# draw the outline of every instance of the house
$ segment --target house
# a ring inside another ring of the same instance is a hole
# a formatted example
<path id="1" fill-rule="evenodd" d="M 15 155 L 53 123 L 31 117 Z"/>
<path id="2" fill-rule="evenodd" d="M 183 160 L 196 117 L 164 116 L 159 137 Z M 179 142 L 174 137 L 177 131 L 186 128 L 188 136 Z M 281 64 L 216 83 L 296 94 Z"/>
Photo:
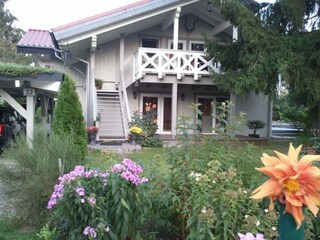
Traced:
<path id="1" fill-rule="evenodd" d="M 224 42 L 237 39 L 237 30 L 229 22 L 224 20 L 218 9 L 214 8 L 210 0 L 141 0 L 129 5 L 61 26 L 50 30 L 29 30 L 17 45 L 18 52 L 25 53 L 31 53 L 37 65 L 51 67 L 69 75 L 74 79 L 88 126 L 94 121 L 99 120 L 99 131 L 98 135 L 99 140 L 116 139 L 125 139 L 128 134 L 128 127 L 133 111 L 144 108 L 146 103 L 157 104 L 157 120 L 159 127 L 159 134 L 170 136 L 174 140 L 177 134 L 176 125 L 180 113 L 195 115 L 195 110 L 189 107 L 193 103 L 201 103 L 200 107 L 203 112 L 201 132 L 205 134 L 213 134 L 212 127 L 221 127 L 215 117 L 220 113 L 219 109 L 225 105 L 227 101 L 231 101 L 234 105 L 231 110 L 231 116 L 238 116 L 241 112 L 245 112 L 247 121 L 258 119 L 266 123 L 266 127 L 258 131 L 261 137 L 270 137 L 271 131 L 272 102 L 267 96 L 252 94 L 246 97 L 242 97 L 219 90 L 214 81 L 210 76 L 210 71 L 220 72 L 219 64 L 212 59 L 206 59 L 203 32 L 215 41 Z M 95 79 L 101 79 L 103 83 L 102 89 L 95 89 Z M 246 135 L 252 131 L 244 126 L 242 134 Z M 42 44 L 51 38 L 51 44 Z"/>

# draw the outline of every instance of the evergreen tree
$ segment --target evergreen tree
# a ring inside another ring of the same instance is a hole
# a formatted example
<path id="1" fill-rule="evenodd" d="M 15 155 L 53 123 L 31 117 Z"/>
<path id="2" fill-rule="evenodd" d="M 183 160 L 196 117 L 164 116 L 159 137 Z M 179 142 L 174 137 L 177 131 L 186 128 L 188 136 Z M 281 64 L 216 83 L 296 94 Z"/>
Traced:
<path id="1" fill-rule="evenodd" d="M 0 61 L 6 63 L 13 63 L 22 64 L 26 65 L 31 63 L 31 58 L 24 56 L 20 54 L 17 54 L 16 49 L 16 45 L 21 38 L 24 33 L 25 32 L 21 29 L 13 27 L 14 22 L 18 20 L 17 18 L 10 13 L 10 11 L 4 8 L 7 0 L 0 0 Z"/>
<path id="2" fill-rule="evenodd" d="M 238 40 L 229 42 L 225 44 L 220 44 L 206 40 L 208 54 L 217 61 L 221 62 L 223 74 L 213 74 L 214 81 L 223 89 L 241 95 L 245 95 L 251 91 L 260 92 L 271 96 L 275 96 L 280 77 L 286 82 L 292 97 L 298 104 L 310 107 L 316 117 L 320 100 L 320 33 L 318 29 L 320 13 L 319 8 L 320 0 L 276 0 L 274 4 L 260 3 L 252 1 L 227 0 L 223 1 L 216 0 L 215 3 L 220 9 L 225 18 L 238 27 Z"/>
<path id="3" fill-rule="evenodd" d="M 62 136 L 69 137 L 73 137 L 76 145 L 79 147 L 79 150 L 82 154 L 83 160 L 87 153 L 87 136 L 84 118 L 80 101 L 76 91 L 75 85 L 71 78 L 65 75 L 64 80 L 61 84 L 58 95 L 58 99 L 56 107 L 54 113 L 54 119 L 52 125 L 52 129 L 55 134 Z"/>

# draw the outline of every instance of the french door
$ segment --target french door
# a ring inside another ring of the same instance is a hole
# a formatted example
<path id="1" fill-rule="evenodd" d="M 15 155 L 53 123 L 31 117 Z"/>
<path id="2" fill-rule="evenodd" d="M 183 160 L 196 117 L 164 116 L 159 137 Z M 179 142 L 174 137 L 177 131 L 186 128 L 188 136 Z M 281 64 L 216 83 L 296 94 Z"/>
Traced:
<path id="1" fill-rule="evenodd" d="M 207 134 L 214 133 L 214 129 L 219 129 L 219 131 L 226 131 L 226 123 L 228 120 L 228 108 L 229 108 L 228 104 L 229 98 L 227 97 L 222 97 L 202 96 L 198 96 L 197 98 L 197 102 L 199 105 L 198 109 L 204 114 L 200 115 L 202 116 L 198 115 L 198 119 L 200 119 L 202 123 L 200 130 L 203 134 Z"/>
<path id="2" fill-rule="evenodd" d="M 147 94 L 142 94 L 142 100 L 140 104 L 140 110 L 141 108 L 144 112 L 145 110 L 146 106 L 150 104 L 151 102 L 151 106 L 155 106 L 156 107 L 151 110 L 156 111 L 156 115 L 155 117 L 158 125 L 158 129 L 157 133 L 162 134 L 170 134 L 171 132 L 172 107 L 172 103 L 171 96 L 169 95 Z"/>
<path id="3" fill-rule="evenodd" d="M 215 118 L 214 118 L 216 111 L 216 99 L 215 97 L 207 96 L 198 96 L 197 99 L 198 108 L 202 113 L 203 114 L 197 116 L 199 120 L 201 120 L 202 123 L 199 130 L 202 132 L 200 133 L 207 134 L 214 133 L 215 122 Z"/>

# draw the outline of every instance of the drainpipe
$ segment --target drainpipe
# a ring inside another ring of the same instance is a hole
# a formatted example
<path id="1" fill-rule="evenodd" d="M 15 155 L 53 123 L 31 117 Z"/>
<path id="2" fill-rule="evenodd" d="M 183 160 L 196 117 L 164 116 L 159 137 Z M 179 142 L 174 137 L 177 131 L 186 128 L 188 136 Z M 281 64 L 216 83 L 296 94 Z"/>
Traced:
<path id="1" fill-rule="evenodd" d="M 63 53 L 64 51 L 54 48 L 53 48 L 55 52 L 55 57 L 62 61 L 65 65 L 67 65 L 71 67 L 75 70 L 77 71 L 86 78 L 86 82 L 85 86 L 86 94 L 85 110 L 86 122 L 87 126 L 89 125 L 90 121 L 90 116 L 88 116 L 89 108 L 89 103 L 88 105 L 89 97 L 89 89 L 90 71 L 90 64 L 89 62 L 79 58 L 72 56 L 70 52 L 70 58 L 72 58 L 80 61 L 86 64 L 87 66 L 87 74 L 85 74 L 81 71 L 72 65 L 67 63 L 67 61 L 59 56 L 58 53 Z"/>

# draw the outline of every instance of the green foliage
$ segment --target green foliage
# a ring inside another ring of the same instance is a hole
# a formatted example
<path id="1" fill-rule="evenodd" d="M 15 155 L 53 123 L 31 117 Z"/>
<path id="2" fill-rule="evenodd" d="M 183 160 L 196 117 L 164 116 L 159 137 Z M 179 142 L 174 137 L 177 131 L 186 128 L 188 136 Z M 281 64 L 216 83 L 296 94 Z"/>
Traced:
<path id="1" fill-rule="evenodd" d="M 50 195 L 50 191 L 59 175 L 58 159 L 62 159 L 61 170 L 68 171 L 81 162 L 81 154 L 78 152 L 71 135 L 65 138 L 63 138 L 52 133 L 48 138 L 46 131 L 41 129 L 35 128 L 35 134 L 33 144 L 33 148 L 30 148 L 25 136 L 23 135 L 19 136 L 4 149 L 2 155 L 0 173 L 1 180 L 4 184 L 6 193 L 14 205 L 15 209 L 14 214 L 18 221 L 23 225 L 38 226 L 43 223 L 47 216 L 47 212 L 45 208 L 48 199 Z"/>
<path id="2" fill-rule="evenodd" d="M 12 219 L 2 216 L 0 223 L 0 239 L 5 240 L 36 240 L 38 239 L 35 235 L 33 231 L 27 231 L 20 228 L 21 226 L 12 221 Z"/>
<path id="3" fill-rule="evenodd" d="M 249 129 L 253 129 L 254 132 L 252 133 L 255 135 L 257 130 L 263 128 L 264 128 L 265 124 L 263 121 L 259 120 L 249 120 L 246 125 L 247 125 Z"/>
<path id="4" fill-rule="evenodd" d="M 89 238 L 118 240 L 119 239 L 136 239 L 138 231 L 143 219 L 143 211 L 141 199 L 143 186 L 141 184 L 147 181 L 147 179 L 138 177 L 142 172 L 142 168 L 138 165 L 126 158 L 122 163 L 114 165 L 110 172 L 104 172 L 92 169 L 87 169 L 82 166 L 78 166 L 71 172 L 61 177 L 59 183 L 55 186 L 54 191 L 48 204 L 48 208 L 53 208 L 53 214 L 50 223 L 51 228 L 55 227 L 56 231 L 55 237 L 58 239 L 85 239 Z M 90 228 L 92 232 L 85 232 Z"/>
<path id="5" fill-rule="evenodd" d="M 159 160 L 155 160 L 153 170 L 154 174 L 151 180 L 154 185 L 149 192 L 150 202 L 146 204 L 151 206 L 152 212 L 148 214 L 151 229 L 159 232 L 163 229 L 167 229 L 166 233 L 171 233 L 167 236 L 161 232 L 158 236 L 162 238 L 197 239 L 211 239 L 224 240 L 237 239 L 237 232 L 263 232 L 267 238 L 276 236 L 276 231 L 271 229 L 271 226 L 277 227 L 277 214 L 273 212 L 267 215 L 263 210 L 265 205 L 256 201 L 248 201 L 250 189 L 257 187 L 264 179 L 257 175 L 255 168 L 259 165 L 258 159 L 261 152 L 252 145 L 243 145 L 233 139 L 232 135 L 225 134 L 224 141 L 218 141 L 220 137 L 204 138 L 197 130 L 200 122 L 192 117 L 183 116 L 179 120 L 178 128 L 183 137 L 183 144 L 178 148 L 172 148 L 165 157 L 169 167 L 168 177 L 164 178 L 162 173 L 158 174 Z"/>
<path id="6" fill-rule="evenodd" d="M 320 32 L 312 27 L 310 32 L 306 30 L 310 21 L 314 22 L 317 28 L 319 21 L 319 12 L 315 9 L 319 9 L 319 2 L 313 0 L 307 4 L 305 1 L 293 1 L 281 0 L 269 5 L 263 4 L 255 8 L 255 12 L 252 12 L 237 0 L 223 1 L 215 1 L 215 3 L 221 8 L 222 15 L 233 24 L 238 27 L 238 41 L 231 40 L 223 44 L 206 39 L 206 46 L 208 55 L 216 61 L 221 63 L 223 74 L 212 73 L 213 77 L 220 88 L 226 91 L 230 91 L 239 95 L 247 95 L 250 91 L 261 92 L 270 96 L 275 96 L 279 77 L 286 82 L 289 92 L 292 94 L 297 105 L 301 104 L 310 108 L 317 106 L 320 100 L 320 83 L 319 38 Z M 314 111 L 316 117 L 318 113 Z"/>
<path id="7" fill-rule="evenodd" d="M 278 120 L 283 121 L 289 123 L 293 123 L 301 126 L 305 129 L 309 127 L 310 127 L 310 116 L 311 116 L 309 108 L 303 105 L 297 104 L 292 100 L 291 101 L 290 96 L 284 96 L 279 99 L 274 100 L 273 105 L 273 114 L 274 112 L 273 120 Z"/>
<path id="8" fill-rule="evenodd" d="M 54 120 L 52 124 L 52 131 L 57 134 L 63 137 L 69 136 L 73 136 L 76 145 L 78 150 L 81 154 L 81 159 L 84 159 L 87 153 L 87 135 L 81 104 L 78 96 L 76 90 L 75 85 L 71 78 L 67 76 L 65 76 L 64 80 L 61 84 L 58 95 L 57 105 L 54 111 Z"/>
<path id="9" fill-rule="evenodd" d="M 58 72 L 50 68 L 39 67 L 29 66 L 25 66 L 16 64 L 12 64 L 4 63 L 0 62 L 0 76 L 15 78 L 22 77 L 35 77 L 40 74 L 53 74 Z"/>
<path id="10" fill-rule="evenodd" d="M 31 58 L 20 55 L 16 53 L 16 44 L 21 38 L 23 33 L 24 33 L 22 29 L 16 28 L 14 26 L 15 21 L 17 21 L 16 17 L 12 15 L 8 9 L 5 9 L 5 5 L 8 0 L 0 0 L 0 30 L 1 28 L 0 35 L 0 56 L 1 62 L 10 63 L 27 64 L 31 64 Z"/>

